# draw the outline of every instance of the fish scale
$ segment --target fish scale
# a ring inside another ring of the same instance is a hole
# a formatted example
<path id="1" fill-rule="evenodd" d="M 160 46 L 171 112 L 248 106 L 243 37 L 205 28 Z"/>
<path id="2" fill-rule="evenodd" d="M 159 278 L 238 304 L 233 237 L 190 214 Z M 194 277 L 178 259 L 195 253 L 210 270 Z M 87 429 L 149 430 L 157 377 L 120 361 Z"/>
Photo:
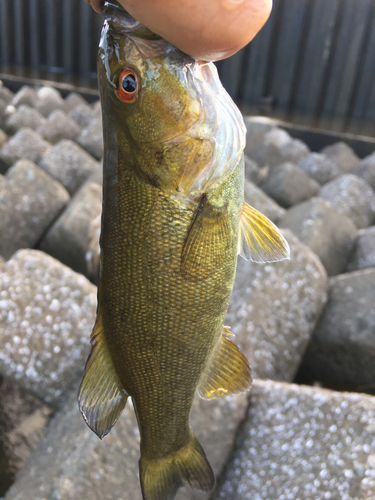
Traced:
<path id="1" fill-rule="evenodd" d="M 183 281 L 180 269 L 181 255 L 186 236 L 195 214 L 192 209 L 183 210 L 166 195 L 132 175 L 132 167 L 127 166 L 128 174 L 119 175 L 118 192 L 118 206 L 108 212 L 119 211 L 120 228 L 115 229 L 112 219 L 106 220 L 106 209 L 112 198 L 104 192 L 103 223 L 104 231 L 113 233 L 108 245 L 102 244 L 102 275 L 112 276 L 119 272 L 121 278 L 116 287 L 112 281 L 100 284 L 100 292 L 106 298 L 111 297 L 117 308 L 126 310 L 126 316 L 121 323 L 106 307 L 102 309 L 103 324 L 109 346 L 114 345 L 116 349 L 110 349 L 117 372 L 126 392 L 131 395 L 139 417 L 143 453 L 165 455 L 188 440 L 190 407 L 203 366 L 219 338 L 234 278 L 236 254 L 236 247 L 232 252 L 232 263 L 229 258 L 225 266 L 208 279 L 196 284 Z M 111 249 L 124 247 L 129 253 L 123 257 L 127 264 L 119 271 Z M 240 193 L 242 189 L 242 171 L 238 168 L 233 177 L 239 177 L 236 182 L 228 183 L 228 196 L 233 188 Z M 223 300 L 223 283 L 228 283 L 227 300 Z M 141 349 L 142 355 L 135 368 L 132 362 Z M 117 339 L 124 338 L 126 332 L 126 341 L 122 347 Z M 149 415 L 156 412 L 159 418 L 155 421 Z M 133 224 L 134 213 L 141 223 Z M 117 161 L 125 171 L 125 161 Z M 235 229 L 239 221 L 234 221 Z M 170 260 L 164 261 L 166 254 Z"/>
<path id="2" fill-rule="evenodd" d="M 138 23 L 112 0 L 104 4 L 105 21 L 98 58 L 98 73 L 102 107 L 105 151 L 103 165 L 103 206 L 101 239 L 101 266 L 97 314 L 91 340 L 92 346 L 78 396 L 80 410 L 89 427 L 101 438 L 107 434 L 120 416 L 128 397 L 132 398 L 140 430 L 140 480 L 144 500 L 173 500 L 179 488 L 187 484 L 207 492 L 214 486 L 214 476 L 203 450 L 189 426 L 190 411 L 195 393 L 208 400 L 245 391 L 251 386 L 251 371 L 246 359 L 228 338 L 231 333 L 223 324 L 233 286 L 238 252 L 245 258 L 263 262 L 287 258 L 289 250 L 287 243 L 271 222 L 244 202 L 244 125 L 239 112 L 221 85 L 214 65 L 191 58 Z M 122 85 L 129 78 L 133 85 Z"/>

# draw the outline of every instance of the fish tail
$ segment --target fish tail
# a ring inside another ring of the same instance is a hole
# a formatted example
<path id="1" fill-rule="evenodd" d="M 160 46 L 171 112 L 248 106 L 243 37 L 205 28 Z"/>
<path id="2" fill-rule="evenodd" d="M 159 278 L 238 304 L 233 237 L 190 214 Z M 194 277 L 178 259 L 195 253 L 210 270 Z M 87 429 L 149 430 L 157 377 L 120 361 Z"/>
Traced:
<path id="1" fill-rule="evenodd" d="M 189 485 L 193 488 L 208 492 L 213 488 L 215 481 L 214 475 L 210 465 L 201 446 L 193 433 L 191 432 L 189 442 L 177 452 L 162 458 L 156 459 L 149 459 L 141 457 L 140 462 L 140 476 L 143 498 L 143 500 L 174 500 L 178 490 L 182 486 Z"/>

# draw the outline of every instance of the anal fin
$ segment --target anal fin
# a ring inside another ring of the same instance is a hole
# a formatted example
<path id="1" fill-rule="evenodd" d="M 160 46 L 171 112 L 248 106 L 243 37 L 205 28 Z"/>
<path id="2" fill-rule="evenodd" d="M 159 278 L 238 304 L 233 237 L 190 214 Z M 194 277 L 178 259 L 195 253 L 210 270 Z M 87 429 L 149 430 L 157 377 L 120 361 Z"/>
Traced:
<path id="1" fill-rule="evenodd" d="M 239 248 L 238 253 L 246 260 L 250 260 L 260 263 L 277 261 L 285 259 L 289 259 L 290 252 L 289 245 L 276 226 L 266 217 L 261 213 L 246 203 L 244 203 L 242 213 L 240 218 L 239 237 Z"/>
<path id="2" fill-rule="evenodd" d="M 198 389 L 198 393 L 201 398 L 209 400 L 219 398 L 228 395 L 241 393 L 250 389 L 252 381 L 251 369 L 247 360 L 239 350 L 239 348 L 226 337 L 233 334 L 224 326 L 222 336 L 214 351 L 209 363 L 201 377 Z"/>
<path id="3" fill-rule="evenodd" d="M 124 389 L 117 374 L 105 340 L 101 318 L 102 317 L 98 316 L 91 338 L 92 349 L 86 363 L 84 376 L 79 389 L 78 396 L 78 400 L 79 408 L 87 425 L 97 434 L 100 439 L 108 433 L 117 420 L 125 406 L 128 395 Z"/>

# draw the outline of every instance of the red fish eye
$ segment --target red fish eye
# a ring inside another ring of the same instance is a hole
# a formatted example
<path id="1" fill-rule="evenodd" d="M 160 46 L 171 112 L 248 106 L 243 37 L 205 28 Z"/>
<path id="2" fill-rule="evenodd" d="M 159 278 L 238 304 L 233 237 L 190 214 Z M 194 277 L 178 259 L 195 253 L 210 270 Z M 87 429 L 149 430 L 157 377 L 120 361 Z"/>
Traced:
<path id="1" fill-rule="evenodd" d="M 121 101 L 130 103 L 135 101 L 137 97 L 138 93 L 138 78 L 136 73 L 132 70 L 128 68 L 124 68 L 121 72 L 119 77 L 117 94 Z"/>

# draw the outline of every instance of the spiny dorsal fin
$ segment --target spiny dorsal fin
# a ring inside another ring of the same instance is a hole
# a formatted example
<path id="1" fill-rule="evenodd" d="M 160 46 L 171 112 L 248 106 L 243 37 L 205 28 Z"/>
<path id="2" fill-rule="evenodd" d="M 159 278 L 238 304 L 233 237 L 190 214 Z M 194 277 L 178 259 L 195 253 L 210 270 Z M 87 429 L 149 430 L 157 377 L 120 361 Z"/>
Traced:
<path id="1" fill-rule="evenodd" d="M 198 393 L 201 398 L 211 400 L 231 394 L 236 394 L 244 392 L 250 388 L 252 380 L 251 371 L 248 361 L 239 350 L 239 348 L 227 338 L 227 335 L 234 335 L 224 326 L 222 336 L 215 350 L 207 367 L 202 375 L 198 389 Z"/>
<path id="2" fill-rule="evenodd" d="M 91 338 L 92 349 L 87 361 L 83 379 L 80 386 L 78 394 L 78 400 L 79 408 L 87 424 L 98 436 L 101 439 L 109 432 L 117 420 L 125 406 L 128 396 L 122 385 L 114 367 L 113 362 L 105 341 L 101 317 L 98 316 Z"/>
<path id="3" fill-rule="evenodd" d="M 230 235 L 231 228 L 226 205 L 219 207 L 212 205 L 206 197 L 201 202 L 195 219 L 190 229 L 182 252 L 181 271 L 185 280 L 189 281 L 196 282 L 206 279 L 221 267 L 229 252 L 231 240 Z"/>
<path id="4" fill-rule="evenodd" d="M 290 252 L 289 245 L 276 226 L 266 217 L 258 211 L 246 203 L 244 203 L 240 220 L 239 235 L 239 249 L 238 253 L 246 260 L 251 260 L 258 263 L 271 262 L 282 260 L 290 258 Z"/>

